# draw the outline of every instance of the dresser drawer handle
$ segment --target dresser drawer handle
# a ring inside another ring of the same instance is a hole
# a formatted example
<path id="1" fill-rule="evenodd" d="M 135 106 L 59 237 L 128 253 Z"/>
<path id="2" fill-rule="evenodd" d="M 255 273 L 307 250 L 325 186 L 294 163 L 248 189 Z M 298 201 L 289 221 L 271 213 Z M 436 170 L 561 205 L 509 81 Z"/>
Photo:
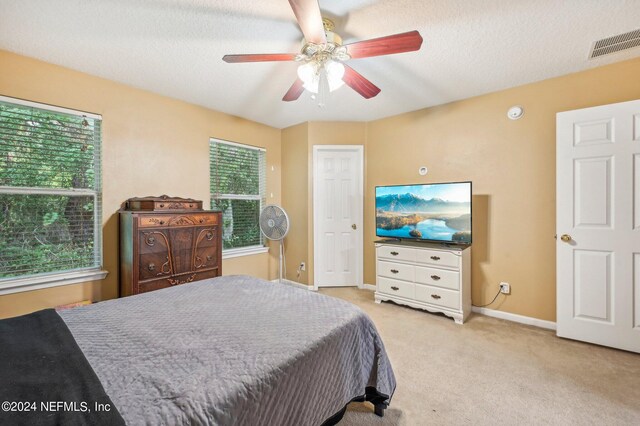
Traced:
<path id="1" fill-rule="evenodd" d="M 147 268 L 150 272 L 153 272 L 155 269 L 155 265 L 154 263 L 150 263 Z"/>
<path id="2" fill-rule="evenodd" d="M 394 274 L 400 273 L 399 272 L 399 271 L 395 269 L 391 269 L 390 272 Z"/>
<path id="3" fill-rule="evenodd" d="M 435 281 L 437 281 L 441 279 L 441 277 L 436 275 L 431 275 L 431 278 Z"/>
<path id="4" fill-rule="evenodd" d="M 399 289 L 399 287 L 393 286 L 390 288 L 395 291 L 398 291 Z"/>
<path id="5" fill-rule="evenodd" d="M 195 273 L 183 280 L 177 279 L 168 278 L 167 280 L 171 286 L 178 285 L 193 282 L 197 274 Z"/>
<path id="6" fill-rule="evenodd" d="M 441 260 L 440 259 L 440 257 L 438 256 L 431 256 L 430 258 L 435 261 Z"/>
<path id="7" fill-rule="evenodd" d="M 164 204 L 160 204 L 159 207 L 162 208 L 164 207 Z"/>
<path id="8" fill-rule="evenodd" d="M 164 225 L 165 223 L 165 221 L 164 220 L 160 220 L 159 223 L 160 225 Z"/>
<path id="9" fill-rule="evenodd" d="M 399 254 L 399 253 L 395 251 L 390 252 L 390 254 L 394 256 L 400 255 Z"/>
<path id="10" fill-rule="evenodd" d="M 432 294 L 431 296 L 432 298 L 437 300 L 441 298 L 442 297 L 436 294 Z"/>
<path id="11" fill-rule="evenodd" d="M 193 204 L 189 204 L 189 207 L 192 208 L 193 206 Z"/>
<path id="12" fill-rule="evenodd" d="M 204 221 L 203 217 L 202 219 L 201 217 L 199 220 L 199 223 L 203 223 Z"/>

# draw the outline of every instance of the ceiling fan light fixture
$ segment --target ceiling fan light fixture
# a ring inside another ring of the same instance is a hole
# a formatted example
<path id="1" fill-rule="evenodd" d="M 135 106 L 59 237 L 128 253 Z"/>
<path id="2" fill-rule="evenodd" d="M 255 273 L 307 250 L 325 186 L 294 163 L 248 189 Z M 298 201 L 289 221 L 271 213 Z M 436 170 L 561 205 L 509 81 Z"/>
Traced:
<path id="1" fill-rule="evenodd" d="M 356 71 L 343 63 L 350 59 L 367 58 L 416 51 L 420 49 L 423 39 L 417 30 L 350 43 L 343 45 L 341 37 L 334 32 L 335 26 L 330 19 L 322 18 L 317 0 L 288 0 L 303 35 L 302 47 L 299 53 L 246 54 L 226 55 L 222 59 L 228 63 L 289 61 L 299 62 L 298 77 L 285 94 L 282 100 L 288 102 L 298 100 L 305 90 L 312 93 L 311 97 L 319 99 L 318 105 L 322 106 L 328 93 L 337 89 L 345 84 L 366 99 L 370 99 L 378 95 L 382 90 Z"/>
<path id="2" fill-rule="evenodd" d="M 344 85 L 343 77 L 345 72 L 345 68 L 343 64 L 339 62 L 331 60 L 327 60 L 323 64 L 315 61 L 310 61 L 298 67 L 298 76 L 304 83 L 303 87 L 311 93 L 318 93 L 321 74 L 324 72 L 328 82 L 329 92 L 333 92 Z"/>

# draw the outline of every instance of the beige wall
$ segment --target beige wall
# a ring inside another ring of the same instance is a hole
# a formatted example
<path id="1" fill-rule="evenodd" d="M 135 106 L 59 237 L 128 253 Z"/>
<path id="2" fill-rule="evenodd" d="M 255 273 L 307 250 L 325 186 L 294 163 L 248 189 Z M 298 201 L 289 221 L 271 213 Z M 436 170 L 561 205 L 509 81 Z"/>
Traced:
<path id="1" fill-rule="evenodd" d="M 308 232 L 309 228 L 308 207 L 308 200 L 309 194 L 308 190 L 307 177 L 309 173 L 309 165 L 307 160 L 308 152 L 308 123 L 297 125 L 282 130 L 282 181 L 287 190 L 282 192 L 282 206 L 288 214 L 291 226 L 285 241 L 287 279 L 307 284 L 309 279 L 306 271 L 301 272 L 300 276 L 296 277 L 296 271 L 300 262 L 308 263 Z"/>
<path id="2" fill-rule="evenodd" d="M 201 199 L 209 206 L 209 164 L 208 143 L 210 136 L 267 148 L 267 195 L 273 194 L 269 202 L 280 203 L 280 130 L 260 124 L 57 66 L 0 50 L 0 94 L 101 114 L 103 118 L 103 205 L 104 267 L 110 274 L 101 282 L 86 283 L 0 296 L 0 317 L 12 316 L 38 309 L 85 299 L 102 300 L 117 297 L 118 267 L 118 235 L 117 212 L 121 203 L 129 197 L 166 194 Z M 265 278 L 274 278 L 276 273 L 274 257 L 273 253 L 223 260 L 223 273 L 248 273 Z"/>
<path id="3" fill-rule="evenodd" d="M 313 201 L 313 145 L 364 145 L 366 138 L 366 123 L 350 122 L 309 122 L 299 125 L 290 127 L 282 130 L 282 166 L 283 186 L 287 188 L 283 193 L 283 206 L 291 220 L 291 229 L 286 239 L 287 269 L 287 278 L 302 283 L 312 285 L 314 268 Z M 296 271 L 301 262 L 306 262 L 306 271 L 302 271 L 298 277 Z"/>
<path id="4" fill-rule="evenodd" d="M 309 165 L 308 184 L 308 212 L 309 216 L 308 243 L 308 256 L 309 258 L 307 270 L 310 285 L 314 283 L 314 253 L 313 188 L 313 145 L 365 145 L 367 128 L 366 123 L 350 122 L 309 122 L 308 161 Z"/>
<path id="5" fill-rule="evenodd" d="M 555 320 L 555 116 L 557 112 L 636 99 L 640 98 L 640 59 L 629 61 L 544 81 L 436 107 L 405 114 L 368 123 L 368 135 L 366 148 L 367 174 L 365 213 L 365 282 L 375 283 L 374 251 L 372 242 L 375 238 L 374 211 L 374 189 L 375 185 L 473 180 L 473 216 L 472 295 L 474 304 L 488 303 L 496 293 L 500 280 L 512 284 L 512 294 L 502 298 L 492 308 L 545 320 Z M 519 104 L 525 108 L 523 119 L 512 121 L 506 117 L 507 108 Z M 430 168 L 427 176 L 419 176 L 417 170 L 422 164 Z"/>

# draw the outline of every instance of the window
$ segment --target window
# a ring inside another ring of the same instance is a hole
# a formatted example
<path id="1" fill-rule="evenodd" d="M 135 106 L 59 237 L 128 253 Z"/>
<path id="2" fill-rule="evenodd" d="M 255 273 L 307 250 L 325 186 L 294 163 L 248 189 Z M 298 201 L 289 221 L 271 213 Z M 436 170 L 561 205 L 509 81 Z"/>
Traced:
<path id="1" fill-rule="evenodd" d="M 265 202 L 265 157 L 266 151 L 262 149 L 220 140 L 210 139 L 210 172 L 211 208 L 222 210 L 223 224 L 223 250 L 229 254 L 235 252 L 245 252 L 253 248 L 264 248 L 263 238 L 259 228 L 259 215 Z"/>
<path id="2" fill-rule="evenodd" d="M 0 291 L 36 283 L 56 285 L 105 277 L 106 273 L 100 271 L 101 276 L 89 276 L 99 270 L 101 265 L 101 217 L 100 166 L 101 118 L 98 116 L 6 97 L 0 97 Z"/>

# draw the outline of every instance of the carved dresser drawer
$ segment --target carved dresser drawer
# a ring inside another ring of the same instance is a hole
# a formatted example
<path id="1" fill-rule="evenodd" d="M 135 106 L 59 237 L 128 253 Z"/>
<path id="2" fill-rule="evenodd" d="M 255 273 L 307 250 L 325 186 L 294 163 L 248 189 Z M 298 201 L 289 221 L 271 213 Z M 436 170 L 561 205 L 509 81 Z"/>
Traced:
<path id="1" fill-rule="evenodd" d="M 169 215 L 165 214 L 151 215 L 142 217 L 140 223 L 140 227 L 148 228 L 149 227 L 166 227 L 183 226 L 206 225 L 213 225 L 218 224 L 218 215 L 206 214 L 173 214 Z"/>
<path id="2" fill-rule="evenodd" d="M 187 274 L 183 276 L 179 276 L 169 279 L 159 279 L 146 281 L 138 283 L 138 289 L 137 293 L 142 293 L 184 284 L 190 283 L 195 281 L 218 276 L 215 271 L 210 270 L 191 274 Z"/>
<path id="3" fill-rule="evenodd" d="M 131 199 L 125 203 L 125 209 L 120 211 L 120 296 L 126 296 L 188 283 L 221 275 L 221 261 L 222 245 L 220 224 L 221 220 L 221 213 L 217 211 L 204 211 L 193 206 L 201 206 L 201 201 L 163 196 Z"/>

